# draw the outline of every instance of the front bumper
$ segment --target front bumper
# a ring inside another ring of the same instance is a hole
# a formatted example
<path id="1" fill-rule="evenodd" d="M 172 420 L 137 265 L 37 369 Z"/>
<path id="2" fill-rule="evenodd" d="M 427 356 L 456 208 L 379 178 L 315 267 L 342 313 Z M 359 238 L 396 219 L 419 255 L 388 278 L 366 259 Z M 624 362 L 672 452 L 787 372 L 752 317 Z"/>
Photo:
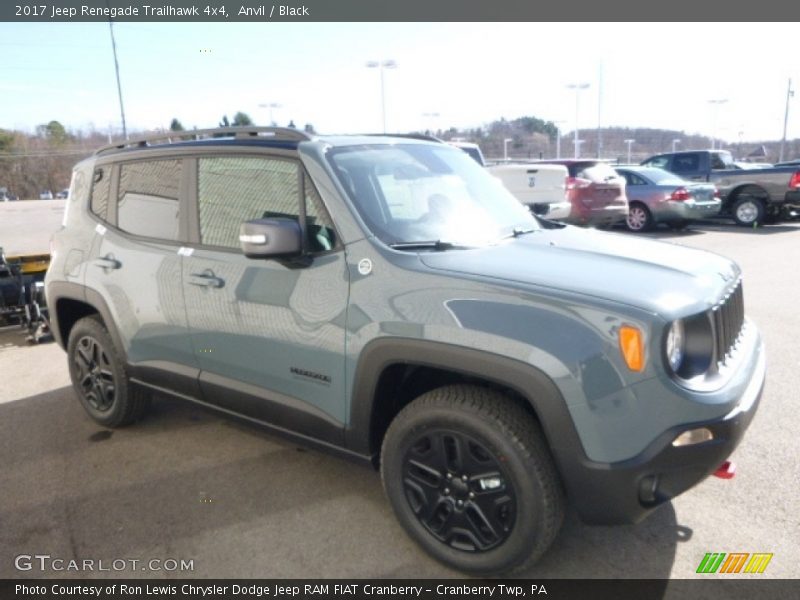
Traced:
<path id="1" fill-rule="evenodd" d="M 616 463 L 605 464 L 584 460 L 570 466 L 567 473 L 563 473 L 570 497 L 582 519 L 589 524 L 615 524 L 634 523 L 643 519 L 658 506 L 689 489 L 714 472 L 731 454 L 740 442 L 758 407 L 766 376 L 766 359 L 762 349 L 748 385 L 742 394 L 736 408 L 722 417 L 704 422 L 688 423 L 668 429 L 635 458 Z M 671 444 L 682 432 L 698 428 L 708 428 L 713 434 L 713 440 L 693 445 L 676 447 Z"/>

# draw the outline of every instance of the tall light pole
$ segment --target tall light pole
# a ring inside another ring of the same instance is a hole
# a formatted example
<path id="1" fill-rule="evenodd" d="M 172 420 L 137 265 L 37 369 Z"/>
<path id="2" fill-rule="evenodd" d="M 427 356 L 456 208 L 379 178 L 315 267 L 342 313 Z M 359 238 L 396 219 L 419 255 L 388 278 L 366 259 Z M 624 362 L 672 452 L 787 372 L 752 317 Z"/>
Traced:
<path id="1" fill-rule="evenodd" d="M 715 149 L 716 132 L 717 122 L 717 115 L 719 106 L 728 102 L 728 99 L 724 98 L 725 99 L 712 99 L 708 101 L 713 107 L 712 130 L 712 145 L 711 150 Z"/>
<path id="2" fill-rule="evenodd" d="M 672 151 L 673 153 L 676 152 L 676 146 L 682 141 L 679 139 L 673 139 L 672 142 Z"/>
<path id="3" fill-rule="evenodd" d="M 555 127 L 556 131 L 556 158 L 559 159 L 561 158 L 561 130 L 560 125 L 567 121 L 561 120 L 551 121 Z"/>
<path id="4" fill-rule="evenodd" d="M 794 92 L 792 89 L 792 82 L 790 77 L 788 84 L 787 95 L 786 100 L 785 115 L 782 140 L 780 147 L 779 162 L 782 162 L 784 158 L 784 150 L 786 139 L 788 119 L 789 109 L 789 102 L 790 98 L 794 96 Z"/>
<path id="5" fill-rule="evenodd" d="M 565 86 L 569 89 L 574 89 L 576 99 L 574 138 L 575 158 L 580 158 L 580 153 L 579 128 L 578 124 L 579 120 L 579 103 L 580 91 L 588 88 L 590 84 L 585 82 L 580 83 L 572 83 Z"/>
<path id="6" fill-rule="evenodd" d="M 387 59 L 380 61 L 369 61 L 365 64 L 367 68 L 378 68 L 380 72 L 381 94 L 382 121 L 383 129 L 383 133 L 386 133 L 386 116 L 385 97 L 384 74 L 384 69 L 393 69 L 397 68 L 397 62 L 391 59 Z"/>
<path id="7" fill-rule="evenodd" d="M 272 102 L 270 103 L 260 103 L 258 106 L 261 108 L 268 108 L 270 116 L 270 125 L 275 126 L 277 125 L 273 117 L 273 110 L 282 107 L 281 103 Z"/>
<path id="8" fill-rule="evenodd" d="M 631 147 L 634 142 L 635 144 L 635 139 L 625 139 L 624 141 L 627 145 L 627 163 L 631 165 Z"/>
<path id="9" fill-rule="evenodd" d="M 109 25 L 111 38 L 115 69 L 118 92 L 119 103 L 120 107 L 123 135 L 125 139 L 128 139 L 122 94 L 118 60 L 117 57 L 115 38 L 113 28 L 113 21 L 109 18 Z"/>
<path id="10" fill-rule="evenodd" d="M 504 141 L 504 160 L 507 161 L 508 159 L 508 143 L 512 142 L 514 138 L 505 138 Z"/>

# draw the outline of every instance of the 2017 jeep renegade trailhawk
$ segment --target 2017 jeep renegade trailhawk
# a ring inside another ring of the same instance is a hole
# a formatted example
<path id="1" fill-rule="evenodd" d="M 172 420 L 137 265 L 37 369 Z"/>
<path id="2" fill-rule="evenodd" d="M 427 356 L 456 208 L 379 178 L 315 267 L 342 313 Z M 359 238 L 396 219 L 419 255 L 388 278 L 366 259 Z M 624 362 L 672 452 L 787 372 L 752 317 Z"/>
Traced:
<path id="1" fill-rule="evenodd" d="M 745 317 L 740 269 L 729 260 L 708 252 L 539 221 L 463 151 L 445 144 L 402 137 L 312 137 L 291 129 L 235 129 L 192 132 L 192 138 L 139 140 L 104 148 L 75 167 L 63 228 L 56 234 L 46 290 L 54 334 L 66 351 L 75 393 L 92 419 L 110 428 L 129 424 L 142 417 L 153 389 L 188 399 L 379 466 L 389 501 L 407 533 L 438 560 L 469 573 L 494 574 L 531 565 L 556 538 L 568 500 L 588 523 L 633 523 L 715 471 L 734 449 L 755 413 L 765 377 L 765 356 L 758 329 Z"/>

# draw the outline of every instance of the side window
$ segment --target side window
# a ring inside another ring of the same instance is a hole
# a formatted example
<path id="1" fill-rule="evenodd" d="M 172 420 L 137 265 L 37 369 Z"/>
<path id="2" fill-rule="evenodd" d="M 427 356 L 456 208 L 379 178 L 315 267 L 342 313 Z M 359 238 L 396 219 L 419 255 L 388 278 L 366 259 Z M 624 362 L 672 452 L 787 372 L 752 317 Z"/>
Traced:
<path id="1" fill-rule="evenodd" d="M 725 164 L 721 158 L 718 154 L 712 153 L 710 155 L 712 167 L 712 170 L 724 170 L 727 168 Z"/>
<path id="2" fill-rule="evenodd" d="M 686 173 L 698 171 L 699 165 L 699 156 L 696 154 L 687 154 L 685 155 L 678 155 L 673 158 L 673 166 L 672 171 L 679 173 Z"/>
<path id="3" fill-rule="evenodd" d="M 90 205 L 90 210 L 103 221 L 107 221 L 110 189 L 111 165 L 95 168 L 92 181 Z"/>
<path id="4" fill-rule="evenodd" d="M 311 252 L 323 252 L 333 249 L 336 243 L 336 239 L 332 221 L 320 197 L 307 173 L 304 177 L 304 185 L 306 212 L 307 235 L 308 247 Z"/>
<path id="5" fill-rule="evenodd" d="M 663 169 L 668 169 L 669 157 L 659 156 L 643 163 L 643 165 L 650 167 L 662 168 Z"/>
<path id="6" fill-rule="evenodd" d="M 281 217 L 299 220 L 300 206 L 299 165 L 292 161 L 254 157 L 214 157 L 198 159 L 198 202 L 201 243 L 208 245 L 240 249 L 239 232 L 242 222 L 253 219 Z"/>
<path id="7" fill-rule="evenodd" d="M 118 200 L 118 214 L 117 225 L 121 230 L 137 235 L 168 240 L 178 240 L 179 222 L 179 189 L 182 166 L 182 160 L 158 160 L 123 164 L 120 170 Z"/>
<path id="8" fill-rule="evenodd" d="M 647 185 L 647 182 L 639 176 L 633 173 L 626 173 L 625 175 L 628 185 L 634 186 L 638 186 Z"/>

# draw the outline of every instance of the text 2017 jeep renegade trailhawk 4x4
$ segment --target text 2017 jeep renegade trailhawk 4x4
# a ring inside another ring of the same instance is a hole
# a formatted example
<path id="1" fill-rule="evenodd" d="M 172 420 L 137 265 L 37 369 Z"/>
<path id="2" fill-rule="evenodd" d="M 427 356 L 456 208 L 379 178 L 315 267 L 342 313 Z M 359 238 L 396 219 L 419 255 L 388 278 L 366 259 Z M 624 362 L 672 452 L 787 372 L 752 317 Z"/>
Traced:
<path id="1" fill-rule="evenodd" d="M 539 221 L 467 154 L 446 144 L 400 137 L 352 136 L 312 137 L 291 129 L 235 128 L 129 142 L 104 148 L 75 167 L 63 227 L 54 237 L 54 253 L 45 284 L 54 335 L 66 350 L 74 390 L 89 416 L 106 427 L 128 425 L 143 416 L 151 390 L 188 399 L 379 466 L 389 501 L 407 533 L 434 557 L 451 566 L 475 574 L 500 573 L 532 564 L 556 538 L 568 500 L 588 523 L 633 523 L 718 469 L 740 440 L 757 407 L 765 377 L 765 355 L 757 328 L 745 317 L 740 268 L 721 256 L 682 247 Z"/>

